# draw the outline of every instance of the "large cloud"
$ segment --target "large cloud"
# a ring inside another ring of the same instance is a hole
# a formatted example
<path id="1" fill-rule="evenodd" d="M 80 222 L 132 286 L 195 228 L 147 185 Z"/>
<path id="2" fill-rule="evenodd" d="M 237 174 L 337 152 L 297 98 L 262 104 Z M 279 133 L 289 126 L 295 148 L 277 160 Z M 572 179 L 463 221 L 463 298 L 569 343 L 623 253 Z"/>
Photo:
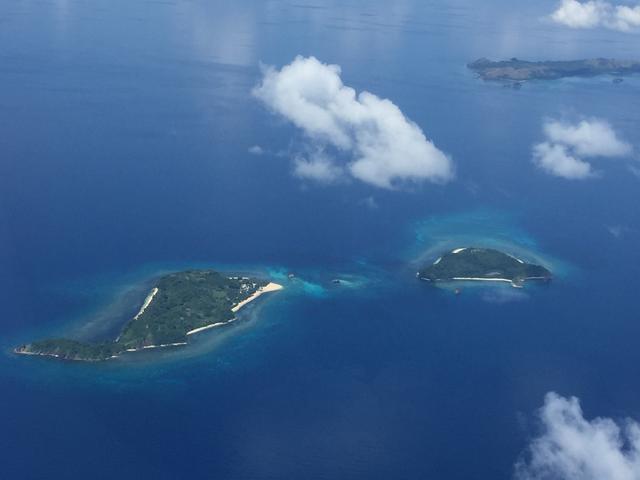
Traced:
<path id="1" fill-rule="evenodd" d="M 582 159 L 593 157 L 623 157 L 632 153 L 632 146 L 621 140 L 607 122 L 597 119 L 592 119 L 573 124 L 550 120 L 544 124 L 543 129 L 547 140 L 533 147 L 533 157 L 534 163 L 547 172 L 553 175 L 569 179 L 582 179 L 594 176 L 591 164 Z"/>
<path id="2" fill-rule="evenodd" d="M 515 466 L 515 476 L 517 480 L 640 480 L 640 425 L 632 420 L 627 420 L 619 424 L 608 418 L 585 419 L 578 399 L 574 397 L 567 399 L 553 393 L 549 393 L 539 414 L 543 430 L 540 436 L 533 440 L 522 459 Z"/>
<path id="3" fill-rule="evenodd" d="M 313 143 L 314 149 L 329 146 L 335 149 L 339 156 L 348 159 L 344 171 L 359 180 L 382 188 L 392 188 L 404 182 L 415 182 L 427 180 L 435 182 L 446 182 L 453 177 L 452 163 L 448 157 L 426 138 L 420 127 L 406 118 L 400 109 L 392 102 L 365 91 L 359 93 L 342 83 L 340 66 L 323 64 L 314 57 L 298 57 L 280 70 L 270 67 L 266 68 L 261 84 L 253 90 L 253 94 L 275 112 L 281 115 L 300 128 Z M 310 161 L 309 168 L 297 162 L 296 170 L 317 171 L 327 170 L 312 161 Z"/>
<path id="4" fill-rule="evenodd" d="M 625 5 L 614 5 L 608 2 L 600 0 L 590 0 L 585 2 L 581 2 L 577 0 L 562 0 L 557 9 L 551 14 L 551 18 L 554 22 L 568 26 L 572 28 L 589 28 L 602 27 L 627 32 L 635 29 L 640 26 L 640 5 L 632 7 Z"/>

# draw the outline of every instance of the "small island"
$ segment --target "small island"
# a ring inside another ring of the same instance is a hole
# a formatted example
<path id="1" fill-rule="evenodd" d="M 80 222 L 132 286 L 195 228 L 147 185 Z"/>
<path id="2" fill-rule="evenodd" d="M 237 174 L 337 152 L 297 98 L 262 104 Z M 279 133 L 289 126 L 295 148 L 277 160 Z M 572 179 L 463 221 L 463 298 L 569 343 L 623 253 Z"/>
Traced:
<path id="1" fill-rule="evenodd" d="M 473 281 L 485 281 L 508 282 L 515 287 L 522 287 L 525 281 L 531 280 L 550 281 L 552 277 L 551 271 L 542 266 L 529 263 L 506 253 L 490 248 L 465 247 L 455 249 L 443 255 L 432 264 L 419 271 L 417 275 L 421 280 L 432 282 Z"/>
<path id="2" fill-rule="evenodd" d="M 212 270 L 190 270 L 166 275 L 160 278 L 146 298 L 138 312 L 124 327 L 119 336 L 114 341 L 95 343 L 83 342 L 70 339 L 45 339 L 18 347 L 14 350 L 16 354 L 48 356 L 66 360 L 91 361 L 100 361 L 118 357 L 125 352 L 133 352 L 157 348 L 187 345 L 188 336 L 213 328 L 231 324 L 237 319 L 236 314 L 240 309 L 263 294 L 283 289 L 282 285 L 253 278 L 237 276 L 227 276 Z"/>
<path id="3" fill-rule="evenodd" d="M 607 74 L 617 77 L 640 72 L 640 62 L 623 60 L 607 59 L 602 58 L 566 61 L 544 61 L 534 62 L 521 60 L 514 58 L 504 61 L 493 61 L 483 58 L 466 65 L 484 80 L 493 81 L 506 81 L 521 82 L 529 80 L 552 80 L 569 77 L 592 77 Z"/>

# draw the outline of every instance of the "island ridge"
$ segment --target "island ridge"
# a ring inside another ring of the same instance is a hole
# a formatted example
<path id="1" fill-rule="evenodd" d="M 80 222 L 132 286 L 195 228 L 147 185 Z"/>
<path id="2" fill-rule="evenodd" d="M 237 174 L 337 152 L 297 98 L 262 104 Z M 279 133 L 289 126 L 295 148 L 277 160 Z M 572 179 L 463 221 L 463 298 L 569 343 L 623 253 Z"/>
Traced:
<path id="1" fill-rule="evenodd" d="M 521 60 L 514 58 L 504 61 L 493 61 L 483 58 L 468 64 L 468 68 L 475 72 L 484 80 L 509 81 L 520 82 L 528 80 L 551 80 L 569 77 L 591 77 L 599 75 L 608 74 L 618 77 L 640 72 L 640 62 L 600 58 L 568 61 L 544 61 L 534 62 Z"/>
<path id="2" fill-rule="evenodd" d="M 441 256 L 432 264 L 419 271 L 417 275 L 421 280 L 432 282 L 473 281 L 495 281 L 508 282 L 515 287 L 521 287 L 526 280 L 550 281 L 552 277 L 551 272 L 543 266 L 532 264 L 510 255 L 497 250 L 488 248 L 462 247 L 453 250 Z"/>
<path id="3" fill-rule="evenodd" d="M 163 347 L 186 345 L 188 336 L 212 328 L 229 324 L 236 320 L 236 311 L 265 293 L 276 291 L 282 289 L 282 285 L 253 278 L 236 276 L 227 276 L 212 270 L 191 270 L 166 275 L 160 278 L 144 302 L 138 313 L 126 324 L 118 337 L 111 342 L 91 343 L 68 339 L 45 339 L 17 347 L 14 353 L 30 355 L 41 355 L 70 360 L 97 361 L 115 358 L 123 353 Z"/>

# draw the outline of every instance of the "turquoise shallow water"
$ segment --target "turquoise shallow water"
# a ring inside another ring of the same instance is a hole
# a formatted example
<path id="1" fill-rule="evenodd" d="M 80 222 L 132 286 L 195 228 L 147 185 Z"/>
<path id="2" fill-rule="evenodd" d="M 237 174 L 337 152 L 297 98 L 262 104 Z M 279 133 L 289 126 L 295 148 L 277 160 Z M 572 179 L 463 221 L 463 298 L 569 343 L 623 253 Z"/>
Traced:
<path id="1" fill-rule="evenodd" d="M 517 289 L 499 286 L 465 287 L 461 296 L 434 288 L 413 278 L 410 262 L 390 262 L 382 266 L 359 262 L 336 267 L 335 272 L 322 268 L 297 269 L 295 280 L 285 279 L 289 269 L 276 267 L 262 269 L 288 288 L 261 299 L 245 309 L 238 325 L 197 335 L 187 348 L 136 354 L 99 365 L 74 364 L 6 355 L 0 366 L 8 391 L 5 400 L 20 399 L 20 410 L 30 415 L 29 425 L 47 425 L 38 438 L 17 433 L 27 426 L 17 417 L 5 424 L 14 429 L 12 450 L 28 452 L 27 446 L 50 444 L 62 428 L 66 429 L 65 440 L 44 454 L 59 472 L 87 472 L 96 462 L 109 466 L 109 473 L 127 475 L 96 447 L 108 442 L 119 459 L 130 454 L 124 444 L 136 445 L 138 454 L 150 459 L 169 448 L 177 456 L 164 459 L 151 468 L 129 456 L 126 469 L 170 479 L 184 468 L 181 458 L 196 452 L 202 456 L 195 467 L 198 476 L 211 469 L 231 478 L 254 478 L 265 474 L 362 477 L 387 476 L 399 471 L 406 478 L 440 472 L 452 477 L 490 471 L 507 478 L 526 438 L 527 413 L 536 408 L 542 395 L 551 389 L 598 399 L 597 392 L 614 391 L 600 398 L 600 405 L 617 405 L 632 391 L 622 377 L 594 382 L 594 354 L 614 363 L 598 363 L 596 373 L 618 370 L 630 360 L 628 348 L 617 350 L 623 355 L 611 355 L 609 340 L 624 347 L 633 328 L 618 316 L 613 325 L 595 321 L 593 309 L 611 314 L 600 302 L 578 302 L 588 290 L 603 295 L 607 291 L 569 277 L 556 279 L 551 287 Z M 476 244 L 489 238 L 517 238 L 530 254 L 542 255 L 536 242 L 507 214 L 485 211 L 441 216 L 421 222 L 415 245 L 406 247 L 407 256 L 421 250 L 446 231 Z M 97 297 L 110 306 L 106 311 L 117 314 L 132 308 L 131 302 L 109 302 L 131 288 L 132 280 L 168 268 L 153 266 L 111 281 L 84 279 L 85 304 L 69 322 L 59 320 L 60 331 L 78 332 L 83 311 L 105 311 L 91 302 Z M 462 433 L 469 446 L 483 454 L 462 467 L 454 459 Z M 81 461 L 55 463 L 52 456 L 68 455 L 70 448 L 86 454 Z M 332 277 L 352 278 L 353 284 L 333 285 Z M 51 296 L 71 295 L 75 288 L 66 285 Z M 572 341 L 576 327 L 583 333 L 579 344 Z M 147 291 L 141 287 L 133 309 Z M 494 236 L 486 224 L 498 225 Z M 35 477 L 46 470 L 32 467 Z M 481 225 L 474 237 L 472 225 Z M 143 443 L 135 432 L 144 431 Z"/>
<path id="2" fill-rule="evenodd" d="M 569 263 L 542 251 L 538 242 L 518 225 L 521 215 L 513 214 L 505 211 L 478 210 L 439 216 L 416 222 L 415 231 L 416 242 L 411 253 L 414 257 L 410 261 L 417 266 L 434 261 L 444 252 L 460 247 L 476 246 L 481 247 L 494 248 L 516 256 L 526 261 L 542 265 L 553 271 L 555 277 L 565 279 L 572 274 L 579 273 Z"/>

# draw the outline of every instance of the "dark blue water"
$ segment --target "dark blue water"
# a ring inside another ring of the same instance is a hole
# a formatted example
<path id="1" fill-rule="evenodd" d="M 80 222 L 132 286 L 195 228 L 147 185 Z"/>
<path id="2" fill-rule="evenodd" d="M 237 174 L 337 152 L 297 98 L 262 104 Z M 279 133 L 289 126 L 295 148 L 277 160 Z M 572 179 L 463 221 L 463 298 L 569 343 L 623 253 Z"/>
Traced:
<path id="1" fill-rule="evenodd" d="M 0 3 L 0 339 L 0 464 L 3 478 L 362 478 L 507 479 L 534 429 L 533 415 L 548 390 L 581 397 L 587 416 L 640 417 L 637 280 L 640 261 L 640 180 L 627 169 L 632 159 L 600 162 L 601 178 L 573 183 L 542 174 L 530 162 L 531 145 L 539 141 L 544 118 L 605 117 L 627 141 L 639 146 L 638 78 L 616 85 L 606 78 L 528 84 L 518 91 L 476 81 L 463 65 L 479 56 L 535 58 L 634 57 L 639 37 L 605 32 L 569 32 L 540 21 L 556 2 L 364 2 L 204 1 L 200 2 L 62 1 Z M 387 192 L 357 183 L 322 188 L 293 178 L 286 153 L 302 141 L 299 132 L 267 112 L 249 93 L 261 77 L 259 62 L 281 66 L 300 54 L 342 65 L 344 83 L 391 99 L 454 159 L 458 178 L 450 184 Z M 238 327 L 201 336 L 186 350 L 137 356 L 102 365 L 67 364 L 10 355 L 11 346 L 48 334 L 103 335 L 134 311 L 145 291 L 143 281 L 159 271 L 202 265 L 267 272 L 295 270 L 304 281 L 248 309 Z M 414 281 L 414 260 L 445 239 L 510 243 L 551 264 L 560 274 L 552 286 L 515 293 L 510 289 L 467 289 L 460 298 Z M 330 278 L 349 273 L 358 280 L 353 288 L 331 287 Z M 247 153 L 253 144 L 269 152 L 261 157 Z M 378 208 L 365 207 L 372 196 Z"/>

